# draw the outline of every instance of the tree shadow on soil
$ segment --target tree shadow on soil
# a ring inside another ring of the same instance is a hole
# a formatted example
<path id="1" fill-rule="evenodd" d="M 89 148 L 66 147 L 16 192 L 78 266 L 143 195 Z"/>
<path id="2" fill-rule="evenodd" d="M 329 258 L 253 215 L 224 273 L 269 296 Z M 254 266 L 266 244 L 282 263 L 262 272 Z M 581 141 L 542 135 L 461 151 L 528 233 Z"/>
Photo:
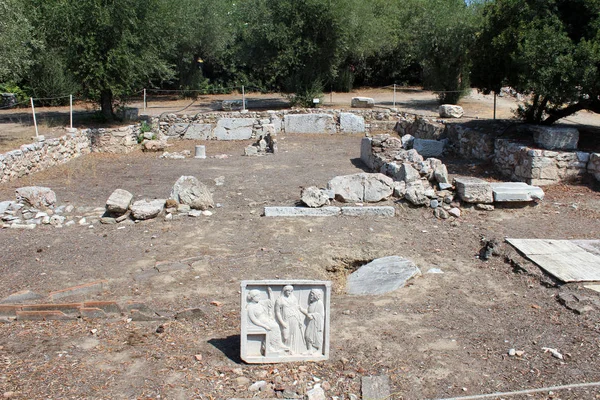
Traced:
<path id="1" fill-rule="evenodd" d="M 227 357 L 234 362 L 238 364 L 242 363 L 240 356 L 240 335 L 234 335 L 224 338 L 214 338 L 209 340 L 208 343 L 212 345 L 223 353 Z"/>

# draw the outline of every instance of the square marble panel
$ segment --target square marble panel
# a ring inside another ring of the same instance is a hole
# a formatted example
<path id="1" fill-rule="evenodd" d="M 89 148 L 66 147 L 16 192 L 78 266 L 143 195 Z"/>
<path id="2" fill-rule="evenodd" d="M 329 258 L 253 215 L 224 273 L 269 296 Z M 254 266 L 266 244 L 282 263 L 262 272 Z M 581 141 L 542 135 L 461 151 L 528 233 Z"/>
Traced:
<path id="1" fill-rule="evenodd" d="M 241 286 L 241 359 L 248 363 L 275 363 L 299 361 L 319 361 L 329 359 L 331 281 L 291 280 L 259 280 L 257 281 L 242 281 Z"/>

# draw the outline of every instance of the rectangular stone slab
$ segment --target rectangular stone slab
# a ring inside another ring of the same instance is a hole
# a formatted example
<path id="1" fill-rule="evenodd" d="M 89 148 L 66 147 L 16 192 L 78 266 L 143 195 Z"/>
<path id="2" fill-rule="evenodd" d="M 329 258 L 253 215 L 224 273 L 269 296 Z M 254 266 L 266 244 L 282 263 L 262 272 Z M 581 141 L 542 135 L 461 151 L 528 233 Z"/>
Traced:
<path id="1" fill-rule="evenodd" d="M 600 281 L 600 257 L 589 252 L 568 240 L 524 239 L 506 239 L 506 241 L 516 248 L 528 258 L 552 275 L 564 282 L 579 282 Z"/>
<path id="2" fill-rule="evenodd" d="M 500 183 L 490 183 L 492 188 L 493 196 L 495 202 L 525 202 L 544 199 L 544 191 L 540 188 L 536 186 L 532 186 L 522 182 L 502 182 Z"/>
<path id="3" fill-rule="evenodd" d="M 241 359 L 248 363 L 276 363 L 300 361 L 320 361 L 329 359 L 331 281 L 293 280 L 255 280 L 241 282 Z M 291 292 L 283 290 L 288 286 L 294 288 Z"/>
<path id="4" fill-rule="evenodd" d="M 264 215 L 267 217 L 320 217 L 335 216 L 340 215 L 341 211 L 340 207 L 323 207 L 319 208 L 299 207 L 264 207 Z"/>

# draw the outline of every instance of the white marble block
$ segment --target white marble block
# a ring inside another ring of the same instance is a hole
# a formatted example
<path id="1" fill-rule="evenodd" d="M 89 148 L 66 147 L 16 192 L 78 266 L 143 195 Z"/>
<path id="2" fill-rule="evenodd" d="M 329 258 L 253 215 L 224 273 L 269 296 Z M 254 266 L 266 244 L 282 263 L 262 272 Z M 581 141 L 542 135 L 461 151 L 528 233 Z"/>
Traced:
<path id="1" fill-rule="evenodd" d="M 248 363 L 275 363 L 299 361 L 316 361 L 327 360 L 329 356 L 331 281 L 290 280 L 261 280 L 259 281 L 241 281 L 241 359 Z"/>

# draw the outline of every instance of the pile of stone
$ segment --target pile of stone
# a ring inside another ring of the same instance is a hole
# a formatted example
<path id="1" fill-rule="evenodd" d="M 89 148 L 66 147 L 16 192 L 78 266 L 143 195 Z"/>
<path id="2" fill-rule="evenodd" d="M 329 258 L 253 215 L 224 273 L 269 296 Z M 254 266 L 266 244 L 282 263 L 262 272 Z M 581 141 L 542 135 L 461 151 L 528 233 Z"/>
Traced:
<path id="1" fill-rule="evenodd" d="M 24 187 L 16 189 L 16 201 L 4 201 L 0 202 L 0 217 L 3 228 L 22 229 L 34 229 L 38 226 L 43 225 L 53 226 L 59 228 L 64 226 L 81 225 L 88 226 L 98 222 L 98 214 L 101 210 L 88 207 L 78 207 L 77 209 L 72 205 L 63 205 L 57 206 L 57 200 L 55 192 L 49 188 L 33 186 L 34 187 Z"/>
<path id="2" fill-rule="evenodd" d="M 246 156 L 256 156 L 270 154 L 274 154 L 278 152 L 275 126 L 271 124 L 267 124 L 263 126 L 263 132 L 259 136 L 257 142 L 253 144 L 246 147 L 244 152 Z"/>
<path id="3" fill-rule="evenodd" d="M 175 184 L 168 199 L 144 199 L 133 202 L 133 194 L 123 189 L 116 189 L 106 202 L 106 210 L 100 222 L 107 224 L 147 220 L 163 216 L 166 221 L 172 220 L 179 215 L 187 215 L 193 217 L 204 215 L 209 216 L 213 214 L 208 209 L 214 207 L 213 197 L 207 186 L 202 183 L 196 178 L 192 176 L 181 176 Z"/>

